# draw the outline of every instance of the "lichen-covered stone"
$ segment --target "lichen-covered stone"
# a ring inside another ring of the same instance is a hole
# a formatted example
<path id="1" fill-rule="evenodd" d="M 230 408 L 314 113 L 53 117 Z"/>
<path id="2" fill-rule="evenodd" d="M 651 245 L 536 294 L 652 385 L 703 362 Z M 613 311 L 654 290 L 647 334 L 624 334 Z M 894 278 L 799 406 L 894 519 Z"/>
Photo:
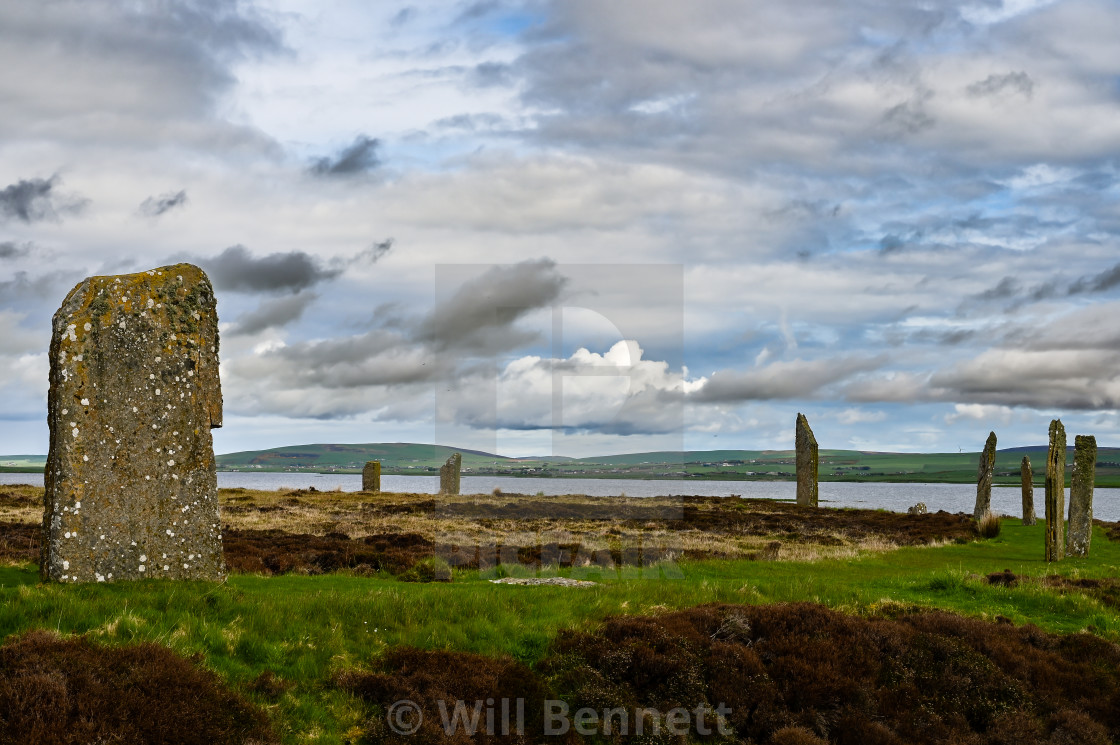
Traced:
<path id="1" fill-rule="evenodd" d="M 798 505 L 818 507 L 818 444 L 805 416 L 799 412 L 796 419 L 795 440 L 795 457 L 797 482 L 796 501 Z"/>
<path id="2" fill-rule="evenodd" d="M 1093 496 L 1097 450 L 1096 437 L 1079 435 L 1075 439 L 1075 447 L 1070 496 L 1067 547 L 1067 556 L 1088 557 L 1091 540 L 1093 513 Z"/>
<path id="3" fill-rule="evenodd" d="M 1064 530 L 1064 521 L 1065 517 L 1064 502 L 1066 447 L 1066 433 L 1061 421 L 1056 419 L 1051 422 L 1049 429 L 1049 444 L 1045 483 L 1045 558 L 1047 562 L 1063 560 L 1065 551 Z"/>
<path id="4" fill-rule="evenodd" d="M 909 508 L 908 509 L 908 514 L 913 515 L 921 515 L 928 514 L 928 510 L 927 505 L 923 502 L 919 502 Z"/>
<path id="5" fill-rule="evenodd" d="M 380 461 L 367 461 L 363 469 L 362 476 L 362 491 L 367 492 L 380 492 L 381 465 Z"/>
<path id="6" fill-rule="evenodd" d="M 1033 472 L 1029 456 L 1024 456 L 1021 463 L 1022 505 L 1023 510 L 1022 525 L 1035 525 L 1037 520 L 1034 506 L 1033 495 Z"/>
<path id="7" fill-rule="evenodd" d="M 210 429 L 221 426 L 223 405 L 218 372 L 218 332 L 214 293 L 205 272 L 191 264 L 178 264 L 135 274 L 86 278 L 69 293 L 53 318 L 48 403 L 50 446 L 45 473 L 45 505 L 40 569 L 43 579 L 72 582 L 157 578 L 218 580 L 224 576 L 214 456 Z"/>
<path id="8" fill-rule="evenodd" d="M 460 453 L 456 452 L 451 455 L 440 469 L 440 494 L 447 494 L 456 495 L 460 493 L 460 481 L 461 463 L 462 457 Z"/>
<path id="9" fill-rule="evenodd" d="M 980 457 L 977 478 L 977 489 L 974 510 L 974 518 L 978 521 L 990 512 L 992 480 L 994 475 L 997 438 L 995 432 L 990 432 Z"/>

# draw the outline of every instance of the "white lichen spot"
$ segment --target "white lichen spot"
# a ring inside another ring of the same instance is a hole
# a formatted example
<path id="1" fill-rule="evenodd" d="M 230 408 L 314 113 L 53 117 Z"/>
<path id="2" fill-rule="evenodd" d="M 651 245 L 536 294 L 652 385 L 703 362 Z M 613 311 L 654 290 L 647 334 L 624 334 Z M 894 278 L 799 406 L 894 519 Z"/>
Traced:
<path id="1" fill-rule="evenodd" d="M 142 563 L 147 561 L 147 557 L 145 554 L 141 554 L 139 558 L 140 562 Z"/>
<path id="2" fill-rule="evenodd" d="M 80 509 L 81 507 L 81 502 L 79 501 L 78 500 L 75 504 L 75 509 Z"/>
<path id="3" fill-rule="evenodd" d="M 151 478 L 151 476 L 149 475 L 145 475 L 145 480 L 150 480 Z"/>
<path id="4" fill-rule="evenodd" d="M 167 535 L 171 537 L 172 537 L 176 534 L 169 529 L 167 529 L 166 532 Z"/>
<path id="5" fill-rule="evenodd" d="M 169 571 L 169 565 L 164 565 L 163 567 L 164 571 Z"/>
<path id="6" fill-rule="evenodd" d="M 150 298 L 148 298 L 146 304 L 148 308 L 152 308 L 154 305 L 154 299 Z"/>
<path id="7" fill-rule="evenodd" d="M 89 459 L 88 455 L 83 455 L 83 462 L 88 462 L 89 460 Z"/>
<path id="8" fill-rule="evenodd" d="M 156 388 L 155 391 L 155 395 L 159 396 L 160 394 L 161 396 L 161 390 L 160 388 Z"/>
<path id="9" fill-rule="evenodd" d="M 81 399 L 81 403 L 84 407 L 89 405 L 89 400 L 88 398 L 85 398 Z"/>
<path id="10" fill-rule="evenodd" d="M 133 408 L 133 412 L 136 413 L 138 413 L 138 408 L 134 406 Z"/>
<path id="11" fill-rule="evenodd" d="M 173 459 L 169 459 L 167 463 L 169 467 L 170 466 L 174 466 L 175 464 L 175 460 Z"/>
<path id="12" fill-rule="evenodd" d="M 69 561 L 67 560 L 63 560 L 62 565 L 63 565 L 63 569 L 68 570 L 69 568 Z"/>
<path id="13" fill-rule="evenodd" d="M 91 330 L 92 326 L 90 322 L 86 322 L 83 327 L 86 332 L 87 330 L 87 332 Z"/>
<path id="14" fill-rule="evenodd" d="M 149 379 L 155 379 L 155 377 L 154 373 L 149 375 Z"/>
<path id="15" fill-rule="evenodd" d="M 138 569 L 140 572 L 144 572 L 147 570 L 146 569 L 145 565 L 141 564 L 140 564 L 138 568 Z"/>
<path id="16" fill-rule="evenodd" d="M 75 428 L 72 429 L 72 436 L 76 438 L 79 436 L 79 429 L 75 427 Z"/>
<path id="17" fill-rule="evenodd" d="M 61 410 L 61 414 L 63 415 L 67 415 L 68 413 L 68 409 L 65 409 L 65 408 Z"/>

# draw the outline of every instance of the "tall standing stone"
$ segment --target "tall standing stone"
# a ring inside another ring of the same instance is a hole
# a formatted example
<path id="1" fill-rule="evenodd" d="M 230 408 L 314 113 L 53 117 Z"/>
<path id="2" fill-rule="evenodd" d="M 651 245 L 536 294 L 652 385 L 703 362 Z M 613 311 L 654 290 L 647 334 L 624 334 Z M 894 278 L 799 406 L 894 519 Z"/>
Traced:
<path id="1" fill-rule="evenodd" d="M 460 453 L 456 452 L 451 455 L 440 469 L 440 494 L 447 494 L 456 495 L 460 493 L 460 479 L 461 463 L 462 457 Z"/>
<path id="2" fill-rule="evenodd" d="M 380 492 L 380 487 L 381 465 L 380 461 L 367 461 L 363 469 L 362 476 L 362 492 Z"/>
<path id="3" fill-rule="evenodd" d="M 990 432 L 979 460 L 976 497 L 974 509 L 974 518 L 978 521 L 990 512 L 992 482 L 995 468 L 997 438 L 995 432 Z"/>
<path id="4" fill-rule="evenodd" d="M 1047 562 L 1059 561 L 1064 558 L 1065 545 L 1064 538 L 1064 493 L 1066 450 L 1066 434 L 1061 421 L 1056 419 L 1051 422 L 1049 429 L 1049 444 L 1045 483 L 1045 523 L 1046 527 L 1045 558 Z"/>
<path id="5" fill-rule="evenodd" d="M 797 483 L 796 500 L 798 505 L 818 507 L 818 444 L 806 418 L 803 414 L 798 413 L 796 420 L 795 439 L 795 456 Z"/>
<path id="6" fill-rule="evenodd" d="M 1036 517 L 1033 498 L 1033 472 L 1029 456 L 1024 456 L 1021 463 L 1022 507 L 1022 525 L 1036 525 Z"/>
<path id="7" fill-rule="evenodd" d="M 1093 516 L 1093 496 L 1097 450 L 1096 437 L 1079 435 L 1075 439 L 1075 448 L 1070 495 L 1067 552 L 1068 556 L 1088 557 L 1090 547 Z"/>
<path id="8" fill-rule="evenodd" d="M 135 274 L 86 278 L 70 292 L 53 318 L 48 405 L 50 444 L 45 473 L 45 504 L 40 569 L 43 579 L 77 582 L 156 578 L 217 580 L 224 574 L 211 428 L 221 427 L 223 406 L 218 371 L 218 326 L 213 289 L 203 270 L 189 264 L 178 264 Z"/>

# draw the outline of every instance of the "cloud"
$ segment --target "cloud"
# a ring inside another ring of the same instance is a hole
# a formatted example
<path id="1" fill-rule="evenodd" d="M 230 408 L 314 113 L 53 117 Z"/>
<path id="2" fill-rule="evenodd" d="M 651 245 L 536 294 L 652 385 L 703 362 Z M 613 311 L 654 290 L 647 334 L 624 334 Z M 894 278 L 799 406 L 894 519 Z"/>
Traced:
<path id="1" fill-rule="evenodd" d="M 227 248 L 216 257 L 197 260 L 212 279 L 217 289 L 245 292 L 270 292 L 287 291 L 295 293 L 339 276 L 343 272 L 343 267 L 325 267 L 313 256 L 301 251 L 274 253 L 259 257 L 253 256 L 243 245 L 235 245 Z"/>
<path id="2" fill-rule="evenodd" d="M 19 258 L 28 255 L 31 247 L 30 243 L 18 244 L 10 241 L 0 242 L 0 260 Z"/>
<path id="3" fill-rule="evenodd" d="M 1028 98 L 1033 94 L 1035 83 L 1023 70 L 1004 74 L 991 74 L 983 80 L 968 85 L 966 90 L 969 95 L 978 97 L 995 95 L 1005 91 L 1016 92 Z"/>
<path id="4" fill-rule="evenodd" d="M 85 208 L 89 200 L 77 197 L 60 195 L 55 189 L 60 180 L 56 174 L 49 179 L 34 178 L 27 180 L 21 180 L 0 190 L 0 221 L 14 218 L 28 224 L 41 221 L 54 221 L 59 219 L 60 214 L 78 214 Z"/>
<path id="5" fill-rule="evenodd" d="M 170 192 L 162 194 L 158 196 L 149 197 L 142 202 L 139 208 L 139 212 L 143 215 L 150 217 L 157 217 L 175 208 L 184 206 L 188 200 L 186 190 L 181 190 L 177 192 Z"/>
<path id="6" fill-rule="evenodd" d="M 1092 276 L 1083 277 L 1072 283 L 1068 289 L 1068 294 L 1073 295 L 1089 292 L 1103 292 L 1114 288 L 1120 284 L 1120 264 L 1116 264 L 1110 268 Z"/>
<path id="7" fill-rule="evenodd" d="M 829 359 L 781 361 L 743 371 L 727 370 L 714 373 L 703 387 L 691 395 L 691 400 L 704 403 L 730 403 L 779 399 L 811 398 L 827 387 L 841 382 L 852 376 L 880 368 L 887 359 L 882 356 L 850 356 Z"/>
<path id="8" fill-rule="evenodd" d="M 377 168 L 382 164 L 377 152 L 381 144 L 379 140 L 363 134 L 358 136 L 352 144 L 342 149 L 334 157 L 323 157 L 315 161 L 311 167 L 311 172 L 316 175 L 329 177 L 338 176 L 350 176 L 366 173 Z"/>
<path id="9" fill-rule="evenodd" d="M 466 281 L 445 298 L 438 298 L 434 310 L 421 321 L 417 329 L 417 337 L 439 350 L 455 350 L 461 353 L 491 355 L 527 344 L 539 337 L 535 332 L 515 329 L 515 322 L 534 310 L 551 306 L 557 301 L 567 281 L 557 269 L 555 262 L 547 258 L 508 266 L 496 266 L 487 270 L 479 277 Z"/>
<path id="10" fill-rule="evenodd" d="M 255 334 L 270 328 L 281 327 L 299 319 L 310 305 L 319 296 L 309 292 L 297 292 L 296 294 L 262 301 L 256 309 L 242 315 L 226 333 L 232 336 Z"/>
<path id="11" fill-rule="evenodd" d="M 877 423 L 887 420 L 887 413 L 883 411 L 869 411 L 855 407 L 842 410 L 835 417 L 840 423 L 848 425 L 856 424 Z"/>

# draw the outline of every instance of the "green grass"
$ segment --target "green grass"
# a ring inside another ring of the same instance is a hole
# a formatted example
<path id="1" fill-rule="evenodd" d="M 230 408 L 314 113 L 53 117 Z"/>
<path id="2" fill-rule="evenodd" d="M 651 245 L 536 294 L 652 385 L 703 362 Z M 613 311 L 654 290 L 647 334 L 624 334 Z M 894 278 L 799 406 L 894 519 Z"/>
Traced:
<path id="1" fill-rule="evenodd" d="M 459 572 L 452 584 L 417 584 L 341 575 L 264 577 L 238 575 L 221 584 L 159 581 L 84 586 L 40 585 L 33 567 L 0 567 L 0 634 L 6 635 L 32 628 L 47 628 L 66 634 L 84 634 L 111 645 L 153 640 L 186 655 L 197 654 L 233 686 L 243 686 L 266 669 L 296 684 L 278 703 L 264 702 L 288 741 L 340 742 L 344 733 L 359 722 L 362 710 L 354 700 L 329 685 L 333 672 L 365 664 L 389 645 L 403 644 L 514 656 L 531 664 L 540 657 L 558 630 L 591 628 L 604 616 L 621 613 L 647 613 L 711 602 L 750 603 L 809 600 L 852 612 L 877 612 L 913 606 L 947 609 L 973 616 L 1004 616 L 1018 623 L 1031 622 L 1051 631 L 1070 632 L 1091 628 L 1106 638 L 1120 641 L 1120 612 L 1082 593 L 1061 594 L 1032 582 L 1013 588 L 990 586 L 972 577 L 1006 569 L 1035 577 L 1051 573 L 1085 577 L 1117 576 L 1120 571 L 1120 543 L 1110 543 L 1099 531 L 1094 537 L 1091 557 L 1048 565 L 1042 560 L 1043 526 L 1022 527 L 1017 520 L 1006 520 L 1001 535 L 993 540 L 928 549 L 912 548 L 854 559 L 804 564 L 785 562 L 712 561 L 616 572 L 565 570 L 559 574 L 602 581 L 594 588 L 522 587 L 491 584 L 477 572 Z M 509 567 L 501 574 L 525 575 L 525 568 Z"/>

